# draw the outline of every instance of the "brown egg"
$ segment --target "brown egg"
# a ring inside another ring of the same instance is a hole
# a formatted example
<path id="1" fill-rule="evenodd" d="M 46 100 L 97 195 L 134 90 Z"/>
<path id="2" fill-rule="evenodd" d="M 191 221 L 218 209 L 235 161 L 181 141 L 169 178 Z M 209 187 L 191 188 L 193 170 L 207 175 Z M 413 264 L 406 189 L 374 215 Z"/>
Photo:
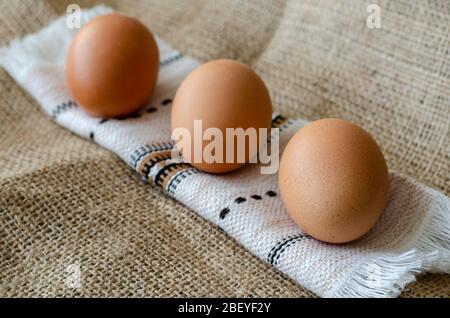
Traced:
<path id="1" fill-rule="evenodd" d="M 199 162 L 192 161 L 192 165 L 201 170 L 213 173 L 223 173 L 235 170 L 243 165 L 257 153 L 249 147 L 248 139 L 245 145 L 245 149 L 237 149 L 237 139 L 234 140 L 234 160 L 226 161 L 226 153 L 232 149 L 230 141 L 226 137 L 226 128 L 239 128 L 246 129 L 252 127 L 256 129 L 265 128 L 270 134 L 272 108 L 271 101 L 268 91 L 263 81 L 254 71 L 244 64 L 230 60 L 215 60 L 202 65 L 189 74 L 179 88 L 174 99 L 172 113 L 172 129 L 180 128 L 186 128 L 192 137 L 190 141 L 190 154 L 183 153 L 183 157 L 194 158 L 195 147 L 206 147 L 210 141 L 202 141 L 203 132 L 209 128 L 218 128 L 223 136 L 223 162 L 209 162 L 202 156 Z M 198 135 L 194 131 L 194 120 L 202 120 L 202 130 Z M 240 163 L 237 156 L 237 150 L 245 151 L 245 161 Z M 189 140 L 181 140 L 181 148 L 185 150 Z M 259 149 L 257 144 L 255 149 Z"/>
<path id="2" fill-rule="evenodd" d="M 115 13 L 98 16 L 85 25 L 76 35 L 69 48 L 66 63 L 66 78 L 69 89 L 75 100 L 91 115 L 102 117 L 117 117 L 124 116 L 137 110 L 149 100 L 156 82 L 159 68 L 159 54 L 157 46 L 152 34 L 143 24 L 136 19 Z"/>
<path id="3" fill-rule="evenodd" d="M 374 139 L 360 127 L 350 122 L 338 119 L 322 119 L 307 125 L 294 135 L 285 149 L 280 163 L 279 182 L 282 198 L 289 214 L 296 224 L 304 231 L 316 239 L 331 243 L 343 243 L 357 239 L 369 231 L 381 216 L 386 204 L 389 185 L 388 171 L 383 155 Z"/>

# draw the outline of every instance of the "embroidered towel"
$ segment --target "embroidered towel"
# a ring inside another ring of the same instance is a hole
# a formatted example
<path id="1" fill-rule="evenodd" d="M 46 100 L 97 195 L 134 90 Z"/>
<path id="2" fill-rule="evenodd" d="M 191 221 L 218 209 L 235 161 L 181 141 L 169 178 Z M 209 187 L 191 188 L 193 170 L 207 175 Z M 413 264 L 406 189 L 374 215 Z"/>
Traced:
<path id="1" fill-rule="evenodd" d="M 124 119 L 104 119 L 91 117 L 84 113 L 70 97 L 64 79 L 64 64 L 67 47 L 77 30 L 68 28 L 64 16 L 37 33 L 12 41 L 9 46 L 0 50 L 0 63 L 22 87 L 30 93 L 56 122 L 82 137 L 88 138 L 115 153 L 146 180 L 221 228 L 260 258 L 273 265 L 303 286 L 324 297 L 396 297 L 406 284 L 414 280 L 417 274 L 427 271 L 450 273 L 450 199 L 441 193 L 394 172 L 390 173 L 390 189 L 388 205 L 382 217 L 375 227 L 362 238 L 352 243 L 341 245 L 326 244 L 315 240 L 304 234 L 289 218 L 284 208 L 278 192 L 277 175 L 261 175 L 257 165 L 249 165 L 233 173 L 225 175 L 212 175 L 200 172 L 187 164 L 171 160 L 170 123 L 170 105 L 176 89 L 185 76 L 200 63 L 181 54 L 157 37 L 161 60 L 157 87 L 150 104 L 138 113 Z M 307 121 L 296 119 L 289 119 L 273 114 L 273 126 L 280 128 L 280 151 L 292 136 Z M 100 6 L 82 12 L 82 23 L 97 15 L 111 11 L 108 7 Z"/>

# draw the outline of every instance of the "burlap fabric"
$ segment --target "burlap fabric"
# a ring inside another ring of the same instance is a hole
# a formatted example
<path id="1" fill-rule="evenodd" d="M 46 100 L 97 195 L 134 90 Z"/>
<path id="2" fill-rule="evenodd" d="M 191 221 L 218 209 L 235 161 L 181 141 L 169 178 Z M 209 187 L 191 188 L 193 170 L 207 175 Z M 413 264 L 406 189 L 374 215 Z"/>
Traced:
<path id="1" fill-rule="evenodd" d="M 1 116 L 0 163 L 1 295 L 6 296 L 283 296 L 314 296 L 251 255 L 220 231 L 191 212 L 144 185 L 115 156 L 93 144 L 75 137 L 52 122 L 39 109 L 36 103 L 20 89 L 4 71 L 0 70 L 0 112 Z M 201 60 L 223 57 L 236 58 L 250 64 L 260 72 L 270 88 L 277 112 L 312 120 L 327 116 L 339 116 L 359 122 L 372 133 L 382 146 L 390 167 L 450 195 L 450 99 L 449 30 L 450 4 L 443 0 L 436 3 L 391 1 L 381 2 L 383 30 L 369 30 L 365 24 L 367 4 L 360 1 L 324 1 L 263 2 L 161 1 L 105 1 L 108 5 L 142 19 L 159 35 L 181 51 Z M 1 46 L 13 37 L 37 30 L 66 9 L 67 1 L 2 1 L 0 5 Z M 428 275 L 404 292 L 404 296 L 450 296 L 450 277 L 445 275 Z M 71 264 L 80 264 L 83 287 L 71 290 L 65 283 L 66 269 Z M 83 6 L 92 6 L 94 2 L 78 1 Z"/>

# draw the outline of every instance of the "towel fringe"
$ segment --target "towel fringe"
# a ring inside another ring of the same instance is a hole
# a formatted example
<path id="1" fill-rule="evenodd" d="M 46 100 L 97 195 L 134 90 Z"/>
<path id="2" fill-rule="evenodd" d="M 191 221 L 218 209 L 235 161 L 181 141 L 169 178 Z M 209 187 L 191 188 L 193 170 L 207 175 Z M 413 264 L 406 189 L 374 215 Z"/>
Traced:
<path id="1" fill-rule="evenodd" d="M 417 238 L 413 243 L 417 247 L 397 256 L 389 255 L 384 255 L 371 262 L 364 266 L 360 266 L 330 297 L 361 297 L 366 298 L 397 297 L 406 285 L 416 280 L 416 276 L 425 271 L 450 273 L 450 200 L 442 194 L 434 190 L 426 190 L 431 191 L 430 206 L 427 212 L 429 219 L 425 220 Z"/>

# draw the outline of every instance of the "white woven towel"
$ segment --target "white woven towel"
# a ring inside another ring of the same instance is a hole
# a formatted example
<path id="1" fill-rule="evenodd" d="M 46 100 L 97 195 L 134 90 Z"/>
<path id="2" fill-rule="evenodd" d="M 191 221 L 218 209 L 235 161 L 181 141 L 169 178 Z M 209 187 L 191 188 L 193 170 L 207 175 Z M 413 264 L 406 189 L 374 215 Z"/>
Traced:
<path id="1" fill-rule="evenodd" d="M 189 207 L 208 220 L 220 227 L 258 257 L 270 263 L 305 287 L 323 297 L 396 297 L 406 284 L 414 280 L 415 275 L 427 271 L 450 272 L 450 199 L 437 191 L 394 173 L 390 173 L 390 190 L 388 206 L 379 222 L 366 236 L 352 243 L 341 245 L 326 244 L 315 240 L 304 234 L 289 218 L 280 199 L 276 175 L 261 175 L 257 165 L 251 165 L 227 175 L 211 175 L 200 172 L 186 164 L 170 161 L 170 104 L 177 87 L 186 75 L 200 63 L 184 56 L 157 38 L 160 51 L 161 65 L 156 91 L 150 104 L 138 114 L 122 120 L 112 119 L 106 120 L 90 117 L 71 100 L 64 79 L 64 63 L 67 47 L 77 30 L 69 29 L 63 16 L 39 32 L 15 41 L 0 51 L 0 63 L 22 87 L 32 95 L 49 115 L 61 125 L 83 137 L 89 138 L 118 155 L 147 180 L 160 187 L 168 194 Z M 302 120 L 293 120 L 274 115 L 273 125 L 280 128 L 280 146 L 282 150 L 289 139 L 306 122 Z M 101 6 L 82 12 L 83 24 L 96 15 L 108 12 L 109 8 Z"/>

